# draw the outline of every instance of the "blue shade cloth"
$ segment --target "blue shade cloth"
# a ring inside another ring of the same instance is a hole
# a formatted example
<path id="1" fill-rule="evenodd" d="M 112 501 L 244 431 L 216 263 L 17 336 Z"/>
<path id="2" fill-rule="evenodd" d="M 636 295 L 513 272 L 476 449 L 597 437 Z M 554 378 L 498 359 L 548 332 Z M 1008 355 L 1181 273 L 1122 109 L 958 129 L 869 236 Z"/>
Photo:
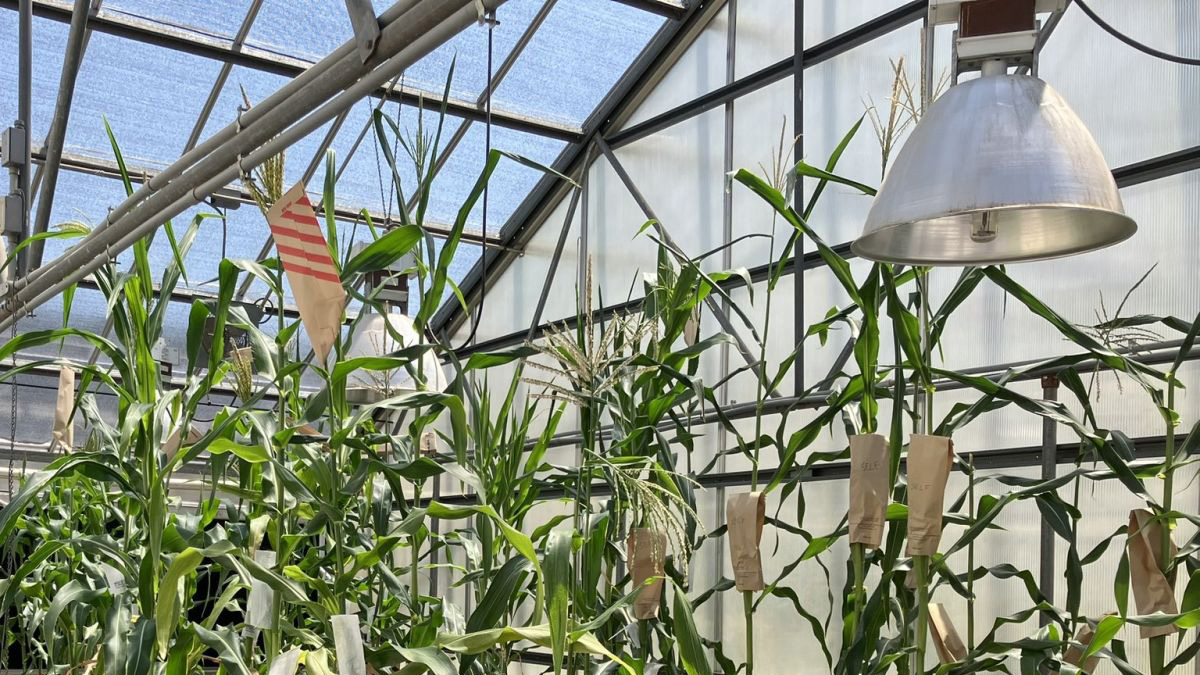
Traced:
<path id="1" fill-rule="evenodd" d="M 609 0 L 559 0 L 536 33 L 511 72 L 495 91 L 494 107 L 522 112 L 537 117 L 577 126 L 583 123 L 664 23 L 664 18 Z M 502 18 L 513 3 L 505 3 L 500 10 Z"/>
<path id="2" fill-rule="evenodd" d="M 67 166 L 60 172 L 50 227 L 70 221 L 94 227 L 126 195 L 119 179 L 72 170 L 70 159 L 113 165 L 115 158 L 104 124 L 107 118 L 137 187 L 142 171 L 159 171 L 180 156 L 223 63 L 215 60 L 95 31 L 91 35 L 77 81 L 65 145 Z M 663 23 L 663 18 L 607 0 L 558 0 L 495 94 L 494 108 L 558 124 L 579 127 Z M 264 0 L 247 40 L 246 50 L 284 59 L 315 62 L 353 36 L 343 0 Z M 329 147 L 335 168 L 344 168 L 334 196 L 340 208 L 353 213 L 363 209 L 398 220 L 401 200 L 370 120 L 380 101 L 367 98 L 352 109 Z M 187 287 L 211 292 L 221 258 L 255 258 L 268 237 L 265 221 L 252 203 L 224 213 L 202 203 L 172 219 L 178 238 L 196 221 L 195 239 L 187 258 Z M 105 0 L 100 15 L 228 48 L 245 18 L 251 0 Z M 436 100 L 448 84 L 451 97 L 474 105 L 485 90 L 488 77 L 488 26 L 470 26 L 406 71 L 399 82 Z M 438 173 L 425 216 L 427 223 L 451 227 L 482 171 L 486 155 L 485 125 L 448 114 L 442 123 L 441 150 L 459 130 L 463 136 Z M 36 151 L 45 140 L 53 114 L 69 26 L 63 22 L 37 17 L 34 21 L 32 141 Z M 237 65 L 232 70 L 200 135 L 201 141 L 236 120 L 239 107 L 261 101 L 286 83 L 287 78 Z M 504 158 L 495 171 L 488 190 L 486 228 L 494 237 L 542 176 L 540 171 Z M 422 133 L 431 141 L 439 114 L 389 100 L 381 108 L 401 129 L 403 143 L 386 134 L 395 151 L 402 197 L 411 199 L 417 180 L 410 151 Z M 546 0 L 509 0 L 499 9 L 493 32 L 493 68 L 500 68 Z M 315 159 L 318 168 L 306 187 L 315 202 L 320 200 L 328 165 L 318 152 L 329 128 L 329 122 L 286 150 L 285 189 L 295 183 Z M 16 118 L 18 13 L 0 9 L 0 40 L 13 58 L 0 59 L 0 123 Z M 566 142 L 495 126 L 490 146 L 550 166 L 565 148 Z M 73 314 L 90 327 L 105 313 L 99 292 L 78 293 Z M 450 268 L 456 284 L 476 264 L 481 250 L 477 243 L 461 242 Z M 148 249 L 156 281 L 174 258 L 166 236 L 161 229 Z M 343 256 L 371 235 L 362 222 L 338 222 Z M 483 198 L 464 214 L 466 231 L 478 233 L 485 227 Z M 78 241 L 74 239 L 53 239 L 46 242 L 45 260 L 52 260 Z M 30 324 L 61 321 L 61 304 L 40 312 Z M 130 251 L 115 256 L 123 267 L 133 262 Z M 392 0 L 375 0 L 375 11 L 384 12 Z M 248 295 L 262 295 L 264 289 L 257 283 Z M 367 125 L 367 135 L 355 150 L 355 142 Z"/>
<path id="3" fill-rule="evenodd" d="M 173 0 L 166 2 L 159 0 L 106 0 L 101 6 L 101 15 L 116 18 L 143 19 L 217 38 L 232 39 L 236 34 L 251 4 L 248 0 Z"/>

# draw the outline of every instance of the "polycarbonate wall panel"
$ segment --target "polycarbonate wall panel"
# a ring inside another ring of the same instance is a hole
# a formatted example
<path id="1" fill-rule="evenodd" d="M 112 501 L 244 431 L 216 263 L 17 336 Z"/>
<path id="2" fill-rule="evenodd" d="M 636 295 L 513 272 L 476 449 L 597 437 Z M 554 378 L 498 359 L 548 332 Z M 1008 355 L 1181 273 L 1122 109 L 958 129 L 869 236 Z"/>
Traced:
<path id="1" fill-rule="evenodd" d="M 701 32 L 630 118 L 626 125 L 637 124 L 726 84 L 727 80 L 727 53 L 729 10 L 727 6 L 718 12 L 714 18 Z"/>
<path id="2" fill-rule="evenodd" d="M 1152 266 L 1156 266 L 1144 283 L 1132 293 L 1120 316 L 1143 314 L 1177 316 L 1190 323 L 1198 310 L 1194 289 L 1196 252 L 1200 242 L 1191 217 L 1200 203 L 1200 173 L 1191 172 L 1122 189 L 1121 193 L 1128 213 L 1139 223 L 1139 231 L 1132 239 L 1107 249 L 1063 259 L 1007 266 L 1008 274 L 1069 321 L 1088 326 L 1115 316 L 1124 296 Z M 947 328 L 942 351 L 947 367 L 960 368 L 1079 352 L 1078 348 L 1063 340 L 1052 326 L 986 280 L 955 314 Z M 959 276 L 957 270 L 935 269 L 932 278 L 935 307 Z M 1164 339 L 1177 339 L 1182 335 L 1154 326 Z"/>
<path id="3" fill-rule="evenodd" d="M 489 283 L 494 283 L 483 304 L 480 325 L 474 336 L 477 341 L 484 341 L 528 329 L 552 263 L 553 256 L 568 208 L 568 199 L 560 204 L 524 248 L 523 254 L 501 273 L 489 271 Z M 578 248 L 582 209 L 577 207 L 543 310 L 541 322 L 556 321 L 574 316 L 577 310 L 576 291 L 578 280 Z M 470 335 L 470 321 L 456 332 L 456 344 L 462 344 Z"/>
<path id="4" fill-rule="evenodd" d="M 1040 55 L 1039 75 L 1064 96 L 1093 134 L 1111 167 L 1124 165 L 1200 144 L 1200 125 L 1196 125 L 1194 112 L 1200 104 L 1200 69 L 1153 58 L 1124 45 L 1095 25 L 1078 7 L 1070 7 Z M 1152 3 L 1130 3 L 1117 0 L 1094 0 L 1088 4 L 1102 18 L 1121 31 L 1164 52 L 1194 57 L 1200 53 L 1200 6 L 1191 0 L 1164 0 Z"/>

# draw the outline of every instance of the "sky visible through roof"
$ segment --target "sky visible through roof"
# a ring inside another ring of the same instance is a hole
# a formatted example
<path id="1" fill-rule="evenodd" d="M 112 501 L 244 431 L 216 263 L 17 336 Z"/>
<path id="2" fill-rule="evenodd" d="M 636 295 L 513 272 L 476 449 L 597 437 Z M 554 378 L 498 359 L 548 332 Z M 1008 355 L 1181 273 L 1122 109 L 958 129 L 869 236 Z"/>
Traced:
<path id="1" fill-rule="evenodd" d="M 162 169 L 179 157 L 223 63 L 219 61 L 95 31 L 91 35 L 77 81 L 64 152 L 66 157 L 112 164 L 114 158 L 104 127 L 107 118 L 131 172 Z M 579 128 L 658 30 L 663 18 L 610 0 L 558 0 L 493 96 L 493 108 L 561 126 Z M 315 62 L 353 36 L 343 0 L 264 0 L 244 47 L 250 53 L 290 61 Z M 100 15 L 230 47 L 250 5 L 249 0 L 103 0 Z M 453 63 L 452 97 L 474 103 L 487 83 L 487 27 L 478 25 L 466 29 L 405 72 L 402 84 L 440 97 Z M 245 205 L 220 217 L 203 218 L 187 263 L 190 286 L 204 288 L 213 280 L 221 257 L 255 257 L 268 234 L 264 220 L 253 206 Z M 34 17 L 32 142 L 36 153 L 47 134 L 53 114 L 68 30 L 67 23 Z M 351 158 L 337 186 L 338 207 L 394 214 L 397 208 L 388 168 L 371 132 Z M 485 155 L 485 126 L 474 123 L 435 180 L 427 221 L 450 224 L 482 168 Z M 63 168 L 56 192 L 50 227 L 72 220 L 94 225 L 125 196 L 120 181 Z M 285 84 L 286 77 L 235 65 L 201 134 L 201 140 L 235 120 L 243 95 L 255 103 Z M 541 177 L 539 171 L 504 161 L 491 180 L 487 219 L 489 234 L 494 236 Z M 0 8 L 0 44 L 7 45 L 9 58 L 0 59 L 0 123 L 8 124 L 17 114 L 17 12 Z M 499 8 L 494 35 L 494 65 L 504 61 L 545 0 L 510 0 Z M 492 146 L 550 165 L 566 146 L 566 142 L 494 125 Z M 339 165 L 345 160 L 378 101 L 369 98 L 355 105 L 330 146 Z M 294 183 L 313 159 L 329 125 L 325 125 L 286 152 L 286 183 Z M 479 258 L 479 246 L 466 243 L 460 246 L 451 274 L 459 280 Z M 419 115 L 414 106 L 388 102 L 383 109 L 411 133 Z M 80 292 L 72 315 L 103 317 L 101 297 Z M 152 246 L 152 259 L 160 268 L 172 259 L 164 236 Z M 200 214 L 215 213 L 203 204 L 174 219 L 177 231 Z M 46 262 L 61 253 L 71 243 L 52 240 L 46 243 Z M 483 226 L 482 204 L 478 204 L 468 220 L 468 229 L 478 232 Z M 307 189 L 319 196 L 325 171 L 323 163 Z M 446 119 L 445 140 L 466 120 L 451 116 Z M 48 306 L 34 322 L 52 323 L 58 312 Z M 72 3 L 61 0 L 36 0 L 69 11 Z M 383 12 L 391 2 L 375 0 L 376 12 Z M 361 242 L 365 230 L 350 232 Z M 425 122 L 432 122 L 436 114 L 425 112 Z"/>

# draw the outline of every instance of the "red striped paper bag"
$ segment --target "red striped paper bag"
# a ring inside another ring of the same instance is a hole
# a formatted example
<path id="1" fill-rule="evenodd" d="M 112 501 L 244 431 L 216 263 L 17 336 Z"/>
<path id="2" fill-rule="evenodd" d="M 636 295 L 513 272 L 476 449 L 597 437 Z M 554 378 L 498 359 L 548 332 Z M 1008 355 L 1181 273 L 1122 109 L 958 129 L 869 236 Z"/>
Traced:
<path id="1" fill-rule="evenodd" d="M 295 186 L 281 197 L 268 211 L 267 218 L 283 267 L 297 304 L 303 325 L 308 334 L 315 354 L 320 363 L 324 363 L 340 331 L 342 314 L 345 302 L 345 293 L 314 210 L 302 183 Z"/>

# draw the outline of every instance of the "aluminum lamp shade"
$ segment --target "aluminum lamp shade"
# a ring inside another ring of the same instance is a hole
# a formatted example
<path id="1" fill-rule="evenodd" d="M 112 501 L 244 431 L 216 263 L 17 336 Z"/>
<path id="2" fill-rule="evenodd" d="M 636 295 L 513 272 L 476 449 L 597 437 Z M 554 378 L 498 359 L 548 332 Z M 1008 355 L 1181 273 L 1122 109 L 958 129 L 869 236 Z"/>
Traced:
<path id="1" fill-rule="evenodd" d="M 920 265 L 974 265 L 1044 259 L 1080 253 L 1112 245 L 1133 235 L 1137 226 L 1125 213 L 1115 181 L 1094 139 L 1060 95 L 1043 81 L 1031 76 L 1000 74 L 982 77 L 952 87 L 932 105 L 894 161 L 874 201 L 862 235 L 851 245 L 854 254 L 871 260 Z"/>
<path id="2" fill-rule="evenodd" d="M 413 372 L 419 369 L 424 383 L 417 384 L 408 369 L 402 368 L 380 371 L 357 370 L 348 377 L 347 398 L 354 403 L 366 403 L 378 401 L 386 397 L 420 390 L 427 391 L 444 391 L 448 382 L 444 371 L 436 355 L 428 350 L 412 367 Z M 399 313 L 390 313 L 386 316 L 373 313 L 361 318 L 355 328 L 345 355 L 346 360 L 361 357 L 383 356 L 398 350 L 422 343 L 410 317 Z M 388 323 L 401 339 L 397 341 L 387 329 Z"/>

